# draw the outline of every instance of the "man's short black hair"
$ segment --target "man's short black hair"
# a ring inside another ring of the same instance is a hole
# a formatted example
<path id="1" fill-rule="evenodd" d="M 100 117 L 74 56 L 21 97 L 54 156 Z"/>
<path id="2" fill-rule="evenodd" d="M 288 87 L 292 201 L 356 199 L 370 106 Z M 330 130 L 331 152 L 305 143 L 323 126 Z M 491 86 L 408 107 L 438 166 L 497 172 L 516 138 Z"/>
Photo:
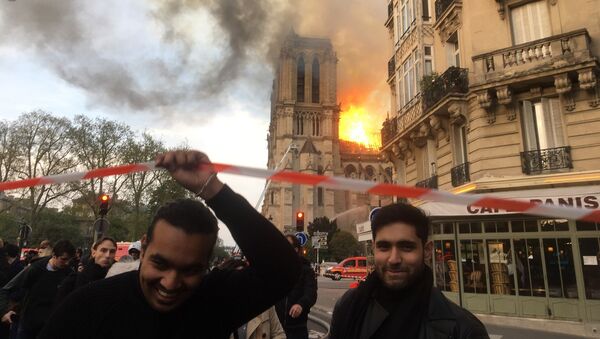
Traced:
<path id="1" fill-rule="evenodd" d="M 19 256 L 20 250 L 18 246 L 14 244 L 8 243 L 9 244 L 5 244 L 4 250 L 5 248 L 8 257 L 15 258 Z"/>
<path id="2" fill-rule="evenodd" d="M 218 223 L 216 218 L 208 208 L 202 203 L 196 200 L 188 199 L 179 199 L 168 203 L 159 208 L 153 218 L 146 235 L 147 239 L 146 244 L 150 243 L 152 239 L 155 226 L 159 220 L 164 220 L 175 227 L 180 229 L 189 234 L 216 234 L 218 231 Z"/>
<path id="3" fill-rule="evenodd" d="M 59 257 L 65 254 L 69 256 L 70 257 L 74 257 L 75 255 L 75 248 L 73 244 L 69 241 L 67 240 L 60 240 L 58 241 L 57 241 L 53 248 L 52 253 L 54 256 Z"/>
<path id="4" fill-rule="evenodd" d="M 395 203 L 383 207 L 377 211 L 376 211 L 371 223 L 372 234 L 374 239 L 379 229 L 393 223 L 400 222 L 414 226 L 418 237 L 422 240 L 423 244 L 427 241 L 429 232 L 429 219 L 422 210 L 411 205 L 402 203 Z"/>

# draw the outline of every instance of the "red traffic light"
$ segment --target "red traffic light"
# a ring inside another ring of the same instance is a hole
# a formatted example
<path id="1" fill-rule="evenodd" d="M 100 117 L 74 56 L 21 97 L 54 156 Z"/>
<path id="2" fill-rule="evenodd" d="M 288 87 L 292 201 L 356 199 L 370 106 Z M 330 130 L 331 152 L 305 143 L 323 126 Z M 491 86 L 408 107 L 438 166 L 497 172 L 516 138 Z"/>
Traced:
<path id="1" fill-rule="evenodd" d="M 303 218 L 304 215 L 303 212 L 298 212 L 297 214 L 297 218 Z"/>
<path id="2" fill-rule="evenodd" d="M 106 194 L 102 194 L 100 197 L 101 202 L 108 202 L 110 199 L 110 197 Z"/>
<path id="3" fill-rule="evenodd" d="M 304 230 L 304 213 L 300 211 L 296 213 L 296 231 L 299 232 L 303 232 Z"/>

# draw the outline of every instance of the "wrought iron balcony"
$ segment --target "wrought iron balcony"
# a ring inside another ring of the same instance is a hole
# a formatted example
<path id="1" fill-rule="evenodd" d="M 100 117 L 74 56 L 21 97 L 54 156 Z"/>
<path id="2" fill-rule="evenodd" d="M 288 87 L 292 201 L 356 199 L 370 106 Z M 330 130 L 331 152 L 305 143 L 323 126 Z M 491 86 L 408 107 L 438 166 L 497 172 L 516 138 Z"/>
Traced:
<path id="1" fill-rule="evenodd" d="M 463 163 L 463 164 L 456 166 L 451 169 L 451 179 L 453 187 L 461 186 L 462 185 L 466 183 L 470 182 L 469 163 Z"/>
<path id="2" fill-rule="evenodd" d="M 439 19 L 442 15 L 452 4 L 455 0 L 436 0 L 435 2 L 436 20 L 440 20 Z"/>
<path id="3" fill-rule="evenodd" d="M 388 79 L 391 79 L 395 74 L 395 68 L 396 70 L 395 63 L 395 56 L 391 56 L 393 57 L 388 61 Z"/>
<path id="4" fill-rule="evenodd" d="M 445 97 L 450 94 L 463 94 L 468 92 L 469 83 L 468 82 L 468 70 L 452 66 L 445 71 L 442 75 L 431 77 L 431 83 L 425 83 L 422 89 L 423 95 L 423 110 L 424 112 L 434 106 Z"/>
<path id="5" fill-rule="evenodd" d="M 556 170 L 560 169 L 573 168 L 572 164 L 571 151 L 570 145 L 569 146 L 554 148 L 521 152 L 522 171 L 526 174 L 538 174 L 544 171 Z"/>
<path id="6" fill-rule="evenodd" d="M 438 179 L 437 175 L 435 175 L 431 177 L 421 181 L 417 182 L 415 186 L 424 188 L 428 188 L 437 189 L 438 187 Z"/>
<path id="7" fill-rule="evenodd" d="M 383 122 L 383 126 L 381 130 L 381 134 L 382 144 L 383 145 L 385 146 L 388 142 L 392 140 L 397 133 L 397 125 L 396 118 L 390 118 L 392 119 L 387 119 Z"/>

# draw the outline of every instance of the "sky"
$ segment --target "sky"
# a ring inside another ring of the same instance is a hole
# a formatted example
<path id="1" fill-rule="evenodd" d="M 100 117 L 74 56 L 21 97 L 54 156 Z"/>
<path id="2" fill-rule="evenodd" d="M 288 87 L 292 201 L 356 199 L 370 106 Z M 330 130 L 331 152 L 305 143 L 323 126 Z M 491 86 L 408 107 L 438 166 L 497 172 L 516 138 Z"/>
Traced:
<path id="1" fill-rule="evenodd" d="M 78 1 L 74 0 L 14 0 L 0 3 L 0 120 L 16 120 L 20 114 L 40 109 L 57 116 L 72 117 L 79 114 L 124 122 L 139 132 L 146 131 L 170 146 L 186 143 L 192 148 L 206 152 L 213 161 L 265 168 L 267 161 L 266 139 L 270 112 L 270 96 L 275 64 L 282 39 L 293 29 L 298 35 L 330 38 L 338 57 L 338 97 L 343 109 L 352 106 L 364 107 L 375 121 L 382 121 L 389 110 L 389 95 L 385 81 L 390 50 L 384 25 L 387 14 L 387 1 L 381 0 L 129 0 Z M 264 180 L 222 175 L 222 179 L 255 206 L 264 186 Z M 230 246 L 234 241 L 225 226 L 221 226 L 220 237 Z"/>

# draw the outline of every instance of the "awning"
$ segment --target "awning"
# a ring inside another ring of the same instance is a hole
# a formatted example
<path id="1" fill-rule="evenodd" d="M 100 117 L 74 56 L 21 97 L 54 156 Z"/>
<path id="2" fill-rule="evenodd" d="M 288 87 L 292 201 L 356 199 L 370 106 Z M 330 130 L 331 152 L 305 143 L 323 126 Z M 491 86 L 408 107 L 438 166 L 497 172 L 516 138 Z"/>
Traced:
<path id="1" fill-rule="evenodd" d="M 481 195 L 542 203 L 560 206 L 571 206 L 593 210 L 600 208 L 600 186 L 581 186 L 541 189 L 509 191 L 485 194 Z M 512 213 L 504 210 L 473 206 L 464 206 L 445 203 L 431 202 L 426 202 L 417 206 L 431 216 L 482 216 L 499 215 Z"/>

